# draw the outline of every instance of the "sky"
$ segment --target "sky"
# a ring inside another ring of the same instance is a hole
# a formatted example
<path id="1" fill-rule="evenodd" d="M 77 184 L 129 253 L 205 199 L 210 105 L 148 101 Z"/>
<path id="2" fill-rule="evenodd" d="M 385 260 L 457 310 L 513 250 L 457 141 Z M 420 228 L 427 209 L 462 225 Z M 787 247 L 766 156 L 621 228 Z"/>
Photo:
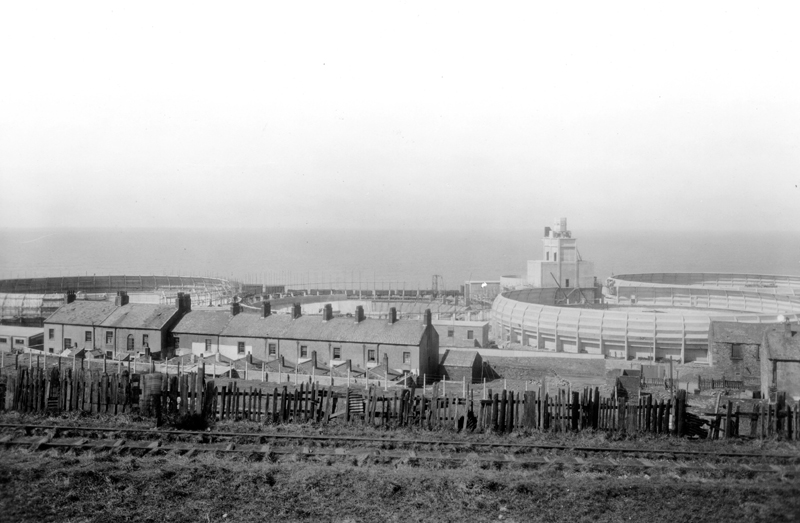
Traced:
<path id="1" fill-rule="evenodd" d="M 0 16 L 0 227 L 103 227 L 480 229 L 539 228 L 564 215 L 579 229 L 800 231 L 800 31 L 796 30 L 797 8 L 787 4 L 596 2 L 445 3 L 435 2 L 265 2 L 251 3 L 153 2 L 4 2 Z"/>

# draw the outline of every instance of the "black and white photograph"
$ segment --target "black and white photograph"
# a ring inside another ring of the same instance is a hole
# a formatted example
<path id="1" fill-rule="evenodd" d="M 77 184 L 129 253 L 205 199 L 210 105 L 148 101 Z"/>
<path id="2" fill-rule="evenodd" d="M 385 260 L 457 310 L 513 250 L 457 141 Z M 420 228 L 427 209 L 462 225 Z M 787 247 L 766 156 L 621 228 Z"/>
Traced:
<path id="1" fill-rule="evenodd" d="M 128 1 L 10 2 L 0 3 L 0 522 L 515 522 L 797 522 L 800 517 L 800 12 L 791 2 L 251 2 Z"/>

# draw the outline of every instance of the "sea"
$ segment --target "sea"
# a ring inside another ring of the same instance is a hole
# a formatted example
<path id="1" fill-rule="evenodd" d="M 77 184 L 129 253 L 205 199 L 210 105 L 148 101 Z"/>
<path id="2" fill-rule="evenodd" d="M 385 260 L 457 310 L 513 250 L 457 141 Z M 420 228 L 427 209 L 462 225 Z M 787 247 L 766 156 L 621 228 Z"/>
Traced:
<path id="1" fill-rule="evenodd" d="M 525 275 L 527 260 L 542 259 L 542 229 L 484 230 L 234 229 L 22 229 L 0 228 L 0 275 L 1 279 L 78 275 L 172 275 L 218 277 L 250 283 L 315 287 L 382 288 L 430 289 L 435 278 L 440 289 L 457 290 L 466 280 L 497 280 L 504 275 Z M 800 275 L 800 232 L 743 232 L 584 230 L 573 232 L 582 259 L 593 262 L 599 282 L 611 275 L 636 272 L 736 272 L 770 274 Z"/>

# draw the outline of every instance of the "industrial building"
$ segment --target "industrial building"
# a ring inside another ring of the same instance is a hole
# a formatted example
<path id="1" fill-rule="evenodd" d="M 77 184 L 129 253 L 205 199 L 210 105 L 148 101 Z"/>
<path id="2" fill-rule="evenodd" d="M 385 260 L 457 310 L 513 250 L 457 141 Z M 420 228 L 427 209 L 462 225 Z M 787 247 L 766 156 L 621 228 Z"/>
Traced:
<path id="1" fill-rule="evenodd" d="M 224 279 L 174 276 L 128 275 L 88 276 L 6 279 L 0 281 L 0 320 L 6 322 L 25 323 L 40 326 L 45 319 L 72 299 L 91 301 L 114 301 L 118 292 L 125 292 L 130 303 L 143 303 L 169 305 L 174 304 L 179 293 L 191 293 L 197 306 L 229 304 L 237 290 L 232 283 Z"/>

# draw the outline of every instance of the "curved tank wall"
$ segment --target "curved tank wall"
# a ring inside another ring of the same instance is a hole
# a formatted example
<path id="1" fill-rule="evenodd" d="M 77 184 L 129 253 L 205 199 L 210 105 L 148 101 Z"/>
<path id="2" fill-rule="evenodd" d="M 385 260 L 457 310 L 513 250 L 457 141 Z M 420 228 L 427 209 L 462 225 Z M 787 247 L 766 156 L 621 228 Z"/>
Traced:
<path id="1" fill-rule="evenodd" d="M 193 306 L 227 304 L 235 293 L 235 289 L 232 283 L 224 279 L 212 278 L 170 276 L 76 276 L 41 278 L 11 279 L 0 280 L 0 317 L 4 320 L 20 321 L 39 318 L 45 318 L 66 302 L 66 291 L 75 291 L 78 299 L 95 300 L 113 299 L 117 291 L 127 291 L 131 303 L 149 303 L 164 304 L 174 302 L 178 292 L 190 293 Z"/>
<path id="2" fill-rule="evenodd" d="M 598 354 L 620 359 L 671 359 L 684 363 L 708 363 L 709 328 L 712 320 L 757 323 L 777 323 L 783 318 L 796 321 L 800 312 L 800 298 L 793 293 L 800 288 L 800 278 L 787 276 L 658 273 L 660 274 L 618 275 L 607 280 L 606 298 L 608 303 L 601 306 L 575 306 L 561 307 L 548 304 L 549 296 L 540 289 L 527 289 L 504 292 L 493 302 L 491 322 L 498 342 L 534 347 L 540 350 Z"/>

